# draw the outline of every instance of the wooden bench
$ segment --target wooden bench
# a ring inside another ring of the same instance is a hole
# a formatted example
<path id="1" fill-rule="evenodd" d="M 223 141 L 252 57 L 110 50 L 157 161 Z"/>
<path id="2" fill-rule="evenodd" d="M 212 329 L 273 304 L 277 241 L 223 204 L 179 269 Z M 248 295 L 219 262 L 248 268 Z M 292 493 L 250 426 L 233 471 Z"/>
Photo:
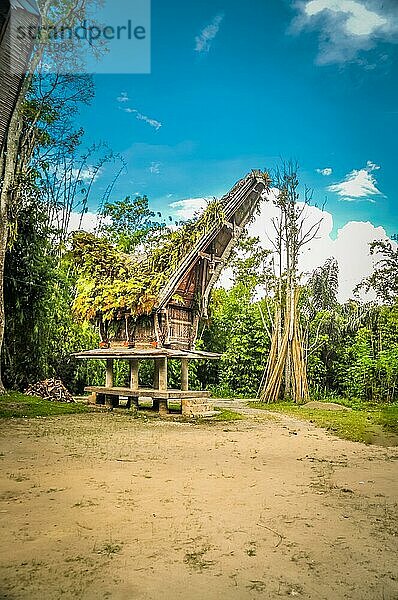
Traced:
<path id="1" fill-rule="evenodd" d="M 129 399 L 127 405 L 128 409 L 133 403 L 138 410 L 139 406 L 139 398 L 145 398 L 152 401 L 154 409 L 159 411 L 160 414 L 170 414 L 169 404 L 174 401 L 181 405 L 179 412 L 184 415 L 184 406 L 188 409 L 191 416 L 190 407 L 196 404 L 200 405 L 202 412 L 212 412 L 212 406 L 207 402 L 211 392 L 205 391 L 183 390 L 168 389 L 166 390 L 161 390 L 154 388 L 141 388 L 135 389 L 124 387 L 90 386 L 86 386 L 85 391 L 90 392 L 95 403 L 104 404 L 110 407 L 119 407 L 119 397 L 125 397 Z M 203 410 L 206 406 L 207 411 Z"/>

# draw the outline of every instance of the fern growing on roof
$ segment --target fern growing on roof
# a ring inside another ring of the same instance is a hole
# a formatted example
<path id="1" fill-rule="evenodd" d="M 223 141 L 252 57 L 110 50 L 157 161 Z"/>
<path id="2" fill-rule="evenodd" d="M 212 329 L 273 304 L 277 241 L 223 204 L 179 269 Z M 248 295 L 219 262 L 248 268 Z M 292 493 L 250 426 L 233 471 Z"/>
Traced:
<path id="1" fill-rule="evenodd" d="M 75 232 L 72 236 L 71 256 L 78 272 L 77 291 L 73 307 L 74 314 L 79 320 L 93 321 L 100 315 L 103 321 L 113 321 L 121 311 L 129 312 L 134 316 L 150 314 L 156 304 L 160 292 L 186 256 L 195 246 L 202 236 L 215 227 L 220 226 L 226 221 L 222 203 L 214 198 L 199 217 L 191 219 L 176 229 L 166 228 L 156 234 L 150 246 L 146 248 L 143 255 L 126 254 L 119 251 L 107 240 L 85 232 Z"/>

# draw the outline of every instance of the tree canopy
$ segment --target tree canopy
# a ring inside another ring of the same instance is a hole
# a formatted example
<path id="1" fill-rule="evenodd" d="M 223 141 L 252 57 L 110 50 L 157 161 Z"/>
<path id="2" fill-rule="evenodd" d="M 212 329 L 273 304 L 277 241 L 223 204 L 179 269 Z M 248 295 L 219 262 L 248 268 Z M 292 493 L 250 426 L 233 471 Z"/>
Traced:
<path id="1" fill-rule="evenodd" d="M 76 316 L 83 320 L 94 320 L 100 313 L 104 321 L 112 321 L 120 310 L 130 311 L 134 315 L 149 314 L 156 302 L 160 291 L 186 255 L 190 252 L 201 237 L 213 227 L 224 222 L 224 214 L 222 204 L 214 199 L 201 216 L 190 220 L 178 228 L 151 228 L 152 237 L 148 238 L 147 224 L 143 229 L 129 229 L 125 225 L 131 218 L 131 203 L 125 205 L 127 216 L 118 219 L 115 230 L 108 226 L 105 238 L 79 231 L 73 235 L 71 252 L 78 272 L 77 293 L 73 308 Z M 120 230 L 124 244 L 136 246 L 137 237 L 146 237 L 146 242 L 139 253 L 130 253 L 122 252 L 109 240 L 109 236 L 115 241 L 120 240 Z M 118 204 L 117 211 L 122 211 L 122 205 Z"/>

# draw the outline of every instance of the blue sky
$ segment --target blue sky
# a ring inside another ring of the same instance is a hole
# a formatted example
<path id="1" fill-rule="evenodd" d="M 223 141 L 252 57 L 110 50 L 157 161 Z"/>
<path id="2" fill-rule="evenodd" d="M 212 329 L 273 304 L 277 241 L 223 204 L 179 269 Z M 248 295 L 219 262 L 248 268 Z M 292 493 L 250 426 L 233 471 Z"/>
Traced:
<path id="1" fill-rule="evenodd" d="M 376 226 L 383 226 L 389 235 L 398 232 L 396 141 L 398 137 L 398 2 L 372 0 L 248 0 L 244 2 L 229 0 L 192 2 L 152 0 L 152 69 L 149 75 L 95 75 L 96 96 L 92 104 L 79 115 L 79 124 L 85 128 L 85 144 L 101 140 L 125 158 L 129 170 L 118 181 L 113 198 L 146 193 L 154 209 L 175 214 L 179 206 L 170 204 L 191 199 L 221 195 L 252 168 L 274 168 L 283 159 L 298 160 L 301 181 L 314 189 L 314 200 L 321 204 L 327 199 L 326 209 L 333 215 L 335 232 L 349 221 L 369 221 Z M 111 175 L 110 168 L 96 183 L 98 193 Z"/>

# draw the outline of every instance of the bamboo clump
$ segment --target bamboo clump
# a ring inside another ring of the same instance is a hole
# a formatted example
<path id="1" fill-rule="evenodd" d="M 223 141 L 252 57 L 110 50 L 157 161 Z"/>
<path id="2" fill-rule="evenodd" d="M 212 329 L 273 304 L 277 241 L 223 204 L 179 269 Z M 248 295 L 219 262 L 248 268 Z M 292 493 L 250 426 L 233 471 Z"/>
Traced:
<path id="1" fill-rule="evenodd" d="M 261 401 L 267 403 L 277 402 L 281 394 L 282 382 L 284 386 L 284 399 L 290 398 L 297 403 L 303 403 L 309 400 L 308 384 L 305 359 L 302 344 L 302 338 L 298 318 L 298 307 L 299 291 L 297 288 L 288 292 L 283 329 L 281 333 L 282 310 L 279 308 L 277 312 L 269 357 L 267 362 L 265 384 L 260 396 Z"/>

